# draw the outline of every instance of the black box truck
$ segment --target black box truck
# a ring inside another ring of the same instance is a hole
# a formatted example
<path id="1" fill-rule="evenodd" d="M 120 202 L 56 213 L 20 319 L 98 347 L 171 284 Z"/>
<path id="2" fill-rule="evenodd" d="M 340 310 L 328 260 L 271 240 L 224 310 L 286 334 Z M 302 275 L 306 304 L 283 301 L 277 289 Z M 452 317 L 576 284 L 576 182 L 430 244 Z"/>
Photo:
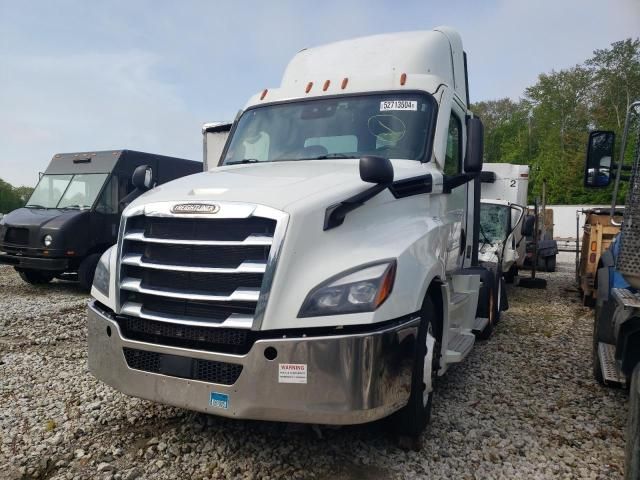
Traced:
<path id="1" fill-rule="evenodd" d="M 13 265 L 24 281 L 33 284 L 49 283 L 53 278 L 77 279 L 83 289 L 89 290 L 92 282 L 94 271 L 101 254 L 110 246 L 116 243 L 121 213 L 127 202 L 144 190 L 142 186 L 146 180 L 148 187 L 202 171 L 203 167 L 201 162 L 129 150 L 118 150 L 89 153 L 66 153 L 54 155 L 25 206 L 11 212 L 0 219 L 0 263 Z M 138 174 L 140 187 L 134 186 L 134 171 Z"/>

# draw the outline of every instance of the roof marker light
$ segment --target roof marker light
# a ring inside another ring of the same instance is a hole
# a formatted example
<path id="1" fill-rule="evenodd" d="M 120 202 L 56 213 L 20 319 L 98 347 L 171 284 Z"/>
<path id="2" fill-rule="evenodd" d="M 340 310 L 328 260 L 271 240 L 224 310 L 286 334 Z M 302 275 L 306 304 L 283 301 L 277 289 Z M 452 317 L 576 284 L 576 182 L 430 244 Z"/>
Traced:
<path id="1" fill-rule="evenodd" d="M 348 78 L 346 77 L 344 78 L 343 79 L 341 85 L 341 89 L 345 89 L 348 83 Z"/>
<path id="2" fill-rule="evenodd" d="M 402 73 L 400 77 L 400 85 L 404 86 L 406 82 L 407 76 L 407 74 L 406 73 Z"/>
<path id="3" fill-rule="evenodd" d="M 309 82 L 306 87 L 305 92 L 305 93 L 309 93 L 313 86 L 313 82 Z"/>
<path id="4" fill-rule="evenodd" d="M 264 89 L 261 94 L 260 99 L 261 100 L 263 100 L 266 96 L 268 92 L 268 89 Z"/>
<path id="5" fill-rule="evenodd" d="M 323 91 L 326 91 L 328 88 L 330 84 L 330 80 L 326 80 L 324 83 L 323 87 Z"/>

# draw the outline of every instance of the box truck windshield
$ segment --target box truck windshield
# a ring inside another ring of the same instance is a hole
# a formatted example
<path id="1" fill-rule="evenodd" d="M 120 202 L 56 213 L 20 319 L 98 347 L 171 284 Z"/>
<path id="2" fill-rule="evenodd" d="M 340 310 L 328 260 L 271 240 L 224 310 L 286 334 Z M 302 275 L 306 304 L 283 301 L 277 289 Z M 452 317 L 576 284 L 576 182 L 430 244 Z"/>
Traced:
<path id="1" fill-rule="evenodd" d="M 80 209 L 91 208 L 102 188 L 109 173 L 97 173 L 95 174 L 78 174 L 74 175 L 68 174 L 43 175 L 33 192 L 29 200 L 25 206 L 32 208 L 73 208 Z"/>
<path id="2" fill-rule="evenodd" d="M 244 163 L 338 158 L 359 158 L 364 155 L 375 155 L 387 158 L 426 160 L 427 141 L 436 109 L 434 98 L 424 93 L 390 93 L 384 94 L 357 95 L 274 104 L 248 109 L 239 120 L 223 162 L 226 165 Z"/>

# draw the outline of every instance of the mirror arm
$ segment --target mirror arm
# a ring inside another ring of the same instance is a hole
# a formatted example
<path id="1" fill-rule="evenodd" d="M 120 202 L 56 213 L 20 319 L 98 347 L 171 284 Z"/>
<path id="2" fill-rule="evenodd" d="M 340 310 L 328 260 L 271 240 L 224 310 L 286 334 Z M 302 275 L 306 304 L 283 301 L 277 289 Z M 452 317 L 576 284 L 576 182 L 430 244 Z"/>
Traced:
<path id="1" fill-rule="evenodd" d="M 389 187 L 389 185 L 383 184 L 377 184 L 341 202 L 330 206 L 326 209 L 323 230 L 325 231 L 342 225 L 347 214 L 361 206 L 366 202 L 384 190 Z"/>
<path id="2" fill-rule="evenodd" d="M 463 173 L 451 176 L 443 175 L 443 193 L 451 193 L 452 190 L 470 181 L 475 178 L 476 174 L 468 173 Z"/>

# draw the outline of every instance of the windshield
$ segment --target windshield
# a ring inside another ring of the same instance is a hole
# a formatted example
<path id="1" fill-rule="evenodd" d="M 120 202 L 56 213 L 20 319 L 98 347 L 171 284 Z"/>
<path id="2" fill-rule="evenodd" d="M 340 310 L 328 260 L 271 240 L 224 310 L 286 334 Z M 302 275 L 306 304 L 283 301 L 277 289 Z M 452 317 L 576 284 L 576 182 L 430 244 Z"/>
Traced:
<path id="1" fill-rule="evenodd" d="M 29 200 L 25 206 L 33 208 L 71 208 L 84 209 L 92 206 L 104 183 L 109 174 L 103 173 L 98 174 L 82 174 L 72 175 L 68 174 L 54 175 L 44 175 L 40 180 L 33 192 Z"/>
<path id="2" fill-rule="evenodd" d="M 504 241 L 508 233 L 511 208 L 506 205 L 491 204 L 481 203 L 480 214 L 480 242 L 486 244 L 496 244 Z"/>
<path id="3" fill-rule="evenodd" d="M 264 106 L 247 110 L 239 120 L 222 164 L 228 165 L 242 163 L 337 158 L 359 158 L 364 155 L 375 155 L 387 158 L 425 160 L 427 143 L 431 120 L 435 112 L 435 102 L 431 96 L 423 93 L 391 93 L 385 94 L 346 96 L 335 98 L 307 100 Z"/>

